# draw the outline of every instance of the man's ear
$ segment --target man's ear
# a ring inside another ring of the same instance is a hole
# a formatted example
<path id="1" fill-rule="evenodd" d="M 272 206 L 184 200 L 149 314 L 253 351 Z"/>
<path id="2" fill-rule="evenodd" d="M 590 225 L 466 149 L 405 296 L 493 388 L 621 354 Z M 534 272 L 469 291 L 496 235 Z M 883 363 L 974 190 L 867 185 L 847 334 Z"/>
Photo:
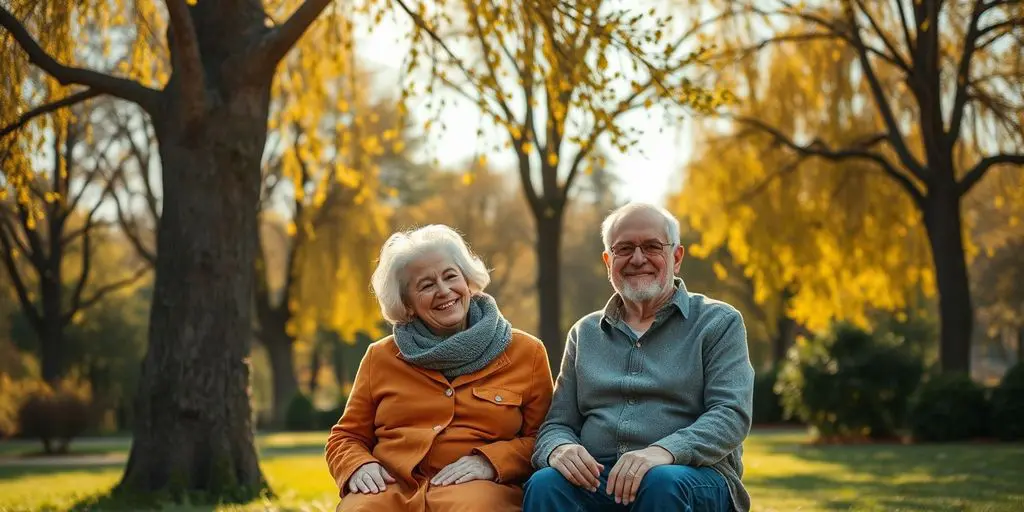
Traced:
<path id="1" fill-rule="evenodd" d="M 677 275 L 680 270 L 682 261 L 685 255 L 685 250 L 684 245 L 680 244 L 673 250 L 674 264 L 674 270 Z"/>
<path id="2" fill-rule="evenodd" d="M 610 270 L 611 268 L 611 259 L 610 255 L 607 251 L 603 251 L 602 254 L 602 259 L 605 264 L 607 269 Z"/>

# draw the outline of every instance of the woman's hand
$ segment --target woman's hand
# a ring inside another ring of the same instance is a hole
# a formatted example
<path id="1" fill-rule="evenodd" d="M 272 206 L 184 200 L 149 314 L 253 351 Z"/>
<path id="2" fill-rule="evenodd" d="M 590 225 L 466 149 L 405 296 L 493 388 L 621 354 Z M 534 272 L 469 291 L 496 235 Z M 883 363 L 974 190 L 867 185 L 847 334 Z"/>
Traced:
<path id="1" fill-rule="evenodd" d="M 376 494 L 385 490 L 388 483 L 395 483 L 396 481 L 383 467 L 382 465 L 376 462 L 370 462 L 359 467 L 354 474 L 350 477 L 348 485 L 351 493 L 365 493 Z"/>
<path id="2" fill-rule="evenodd" d="M 461 458 L 445 467 L 431 479 L 431 484 L 443 486 L 462 483 L 474 480 L 494 480 L 496 473 L 495 469 L 486 457 L 479 455 L 469 455 Z"/>

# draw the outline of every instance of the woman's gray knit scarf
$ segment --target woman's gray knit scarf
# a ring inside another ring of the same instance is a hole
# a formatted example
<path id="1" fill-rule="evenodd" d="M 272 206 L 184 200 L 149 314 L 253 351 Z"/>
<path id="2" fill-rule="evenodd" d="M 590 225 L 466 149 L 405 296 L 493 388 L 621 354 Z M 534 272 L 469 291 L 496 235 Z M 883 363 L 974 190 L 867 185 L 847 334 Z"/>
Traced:
<path id="1" fill-rule="evenodd" d="M 511 339 L 511 324 L 502 316 L 493 297 L 483 293 L 477 293 L 470 299 L 467 326 L 465 330 L 446 337 L 434 335 L 418 317 L 407 323 L 394 325 L 394 338 L 403 357 L 410 362 L 424 368 L 440 371 L 447 379 L 452 379 L 460 375 L 469 374 L 482 369 L 504 351 Z"/>

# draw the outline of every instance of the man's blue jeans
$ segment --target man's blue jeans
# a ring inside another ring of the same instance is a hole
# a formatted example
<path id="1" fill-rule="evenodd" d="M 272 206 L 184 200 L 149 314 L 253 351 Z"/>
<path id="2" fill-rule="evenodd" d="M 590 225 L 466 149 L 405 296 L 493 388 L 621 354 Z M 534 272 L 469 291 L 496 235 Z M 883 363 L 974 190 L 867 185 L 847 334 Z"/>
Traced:
<path id="1" fill-rule="evenodd" d="M 676 465 L 659 466 L 651 469 L 642 479 L 634 502 L 629 505 L 616 504 L 613 496 L 606 493 L 607 477 L 616 462 L 612 460 L 598 460 L 604 467 L 599 479 L 600 483 L 596 493 L 576 486 L 568 481 L 554 468 L 545 468 L 534 473 L 524 486 L 523 512 L 604 512 L 621 511 L 642 512 L 729 512 L 732 508 L 728 487 L 724 478 L 710 467 L 695 467 Z"/>

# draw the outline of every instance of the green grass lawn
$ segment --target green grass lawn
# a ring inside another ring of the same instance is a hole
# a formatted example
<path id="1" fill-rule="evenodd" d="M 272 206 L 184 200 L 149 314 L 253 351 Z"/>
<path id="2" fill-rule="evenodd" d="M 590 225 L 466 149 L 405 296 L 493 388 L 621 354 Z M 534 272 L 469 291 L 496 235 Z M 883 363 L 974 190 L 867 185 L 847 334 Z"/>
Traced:
<path id="1" fill-rule="evenodd" d="M 1001 444 L 833 446 L 811 446 L 805 433 L 794 431 L 755 431 L 746 445 L 746 481 L 757 511 L 832 510 L 883 511 L 909 510 L 1024 511 L 1024 444 Z M 325 433 L 308 434 L 268 434 L 259 437 L 263 468 L 279 499 L 273 502 L 255 502 L 243 507 L 220 507 L 216 510 L 267 510 L 334 511 L 336 491 L 321 456 Z M 15 467 L 0 465 L 0 510 L 66 510 L 79 501 L 110 489 L 121 476 L 122 464 L 117 460 L 103 465 L 89 467 L 40 465 Z M 123 455 L 127 448 L 127 440 L 105 439 L 83 443 L 84 452 Z M 0 445 L 0 456 L 9 456 L 38 449 L 24 443 L 4 443 Z M 207 511 L 213 507 L 175 507 L 167 510 Z"/>

